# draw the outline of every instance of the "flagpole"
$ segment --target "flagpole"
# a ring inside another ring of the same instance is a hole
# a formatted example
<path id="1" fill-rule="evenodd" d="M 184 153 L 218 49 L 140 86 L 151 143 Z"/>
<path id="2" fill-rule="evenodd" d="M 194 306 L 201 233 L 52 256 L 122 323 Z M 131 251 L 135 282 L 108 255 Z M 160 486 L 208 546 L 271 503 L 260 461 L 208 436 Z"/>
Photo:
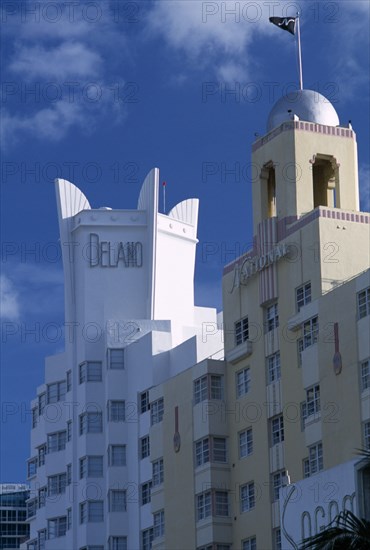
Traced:
<path id="1" fill-rule="evenodd" d="M 166 182 L 163 182 L 162 186 L 163 188 L 163 212 L 165 215 L 166 209 Z"/>
<path id="2" fill-rule="evenodd" d="M 297 26 L 298 46 L 299 67 L 299 80 L 300 90 L 303 90 L 303 82 L 302 61 L 301 47 L 300 26 L 300 21 L 299 12 L 297 12 Z"/>

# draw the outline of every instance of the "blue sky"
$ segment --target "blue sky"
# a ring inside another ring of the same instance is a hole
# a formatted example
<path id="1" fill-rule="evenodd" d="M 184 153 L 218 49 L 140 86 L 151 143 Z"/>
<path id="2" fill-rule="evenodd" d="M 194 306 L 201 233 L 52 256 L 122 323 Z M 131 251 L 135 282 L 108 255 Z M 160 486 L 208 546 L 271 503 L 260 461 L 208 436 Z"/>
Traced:
<path id="1" fill-rule="evenodd" d="M 29 403 L 43 379 L 44 357 L 64 349 L 60 329 L 63 323 L 63 275 L 57 247 L 58 229 L 53 178 L 65 177 L 82 189 L 93 207 L 135 208 L 142 181 L 151 167 L 158 166 L 167 185 L 166 210 L 185 198 L 200 197 L 199 240 L 195 284 L 197 304 L 221 308 L 221 267 L 248 248 L 252 238 L 251 190 L 253 175 L 250 164 L 250 152 L 255 133 L 264 134 L 269 109 L 284 93 L 297 89 L 297 68 L 294 37 L 267 22 L 269 16 L 294 15 L 298 8 L 301 14 L 304 86 L 326 95 L 334 104 L 343 125 L 350 119 L 358 138 L 362 209 L 369 210 L 369 3 L 365 1 L 316 2 L 151 0 L 136 2 L 4 2 L 1 14 L 3 27 L 2 50 L 2 228 L 1 298 L 2 302 L 2 439 L 1 482 L 24 482 L 29 451 Z"/>

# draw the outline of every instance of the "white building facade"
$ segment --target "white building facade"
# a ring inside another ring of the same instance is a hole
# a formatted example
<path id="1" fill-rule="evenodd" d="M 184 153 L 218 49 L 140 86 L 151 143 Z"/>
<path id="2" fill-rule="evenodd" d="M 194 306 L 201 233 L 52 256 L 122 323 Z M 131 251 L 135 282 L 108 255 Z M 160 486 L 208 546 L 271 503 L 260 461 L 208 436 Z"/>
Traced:
<path id="1" fill-rule="evenodd" d="M 65 280 L 65 352 L 46 359 L 45 383 L 37 389 L 37 397 L 32 401 L 33 419 L 28 476 L 31 492 L 28 508 L 30 535 L 26 550 L 105 550 L 146 549 L 162 537 L 167 523 L 162 510 L 151 514 L 151 486 L 160 484 L 163 473 L 163 461 L 151 461 L 150 427 L 161 423 L 166 410 L 164 398 L 153 399 L 148 390 L 209 357 L 223 354 L 221 332 L 210 340 L 203 337 L 205 324 L 217 325 L 217 310 L 195 307 L 193 289 L 198 209 L 198 200 L 184 200 L 165 215 L 158 212 L 158 169 L 153 169 L 144 181 L 136 210 L 92 209 L 81 191 L 65 180 L 56 180 L 57 200 Z"/>

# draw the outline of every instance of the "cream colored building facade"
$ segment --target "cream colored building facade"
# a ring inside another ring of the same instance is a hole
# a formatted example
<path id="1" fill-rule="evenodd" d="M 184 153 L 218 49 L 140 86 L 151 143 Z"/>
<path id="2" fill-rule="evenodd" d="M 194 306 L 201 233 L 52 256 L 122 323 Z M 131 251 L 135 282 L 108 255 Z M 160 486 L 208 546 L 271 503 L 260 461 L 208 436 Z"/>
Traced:
<path id="1" fill-rule="evenodd" d="M 353 128 L 341 126 L 334 108 L 324 97 L 305 90 L 294 99 L 282 98 L 270 113 L 267 133 L 253 144 L 252 163 L 259 168 L 259 179 L 253 183 L 254 248 L 224 268 L 223 287 L 225 361 L 203 361 L 150 391 L 151 400 L 163 398 L 166 412 L 161 423 L 151 428 L 151 461 L 163 461 L 163 479 L 152 490 L 152 513 L 163 511 L 166 526 L 163 537 L 154 541 L 153 549 L 242 550 L 265 550 L 297 548 L 303 536 L 312 534 L 329 523 L 329 513 L 320 511 L 320 521 L 301 521 L 303 512 L 310 507 L 310 499 L 301 491 L 296 513 L 288 489 L 307 483 L 309 477 L 317 485 L 316 504 L 331 502 L 330 515 L 344 507 L 369 516 L 369 503 L 356 485 L 357 492 L 335 501 L 335 495 L 340 493 L 340 474 L 357 465 L 356 449 L 370 446 L 370 275 L 369 268 L 370 214 L 359 212 L 359 198 L 356 137 Z M 212 331 L 205 326 L 204 338 L 212 338 Z M 325 475 L 332 484 L 328 489 Z"/>

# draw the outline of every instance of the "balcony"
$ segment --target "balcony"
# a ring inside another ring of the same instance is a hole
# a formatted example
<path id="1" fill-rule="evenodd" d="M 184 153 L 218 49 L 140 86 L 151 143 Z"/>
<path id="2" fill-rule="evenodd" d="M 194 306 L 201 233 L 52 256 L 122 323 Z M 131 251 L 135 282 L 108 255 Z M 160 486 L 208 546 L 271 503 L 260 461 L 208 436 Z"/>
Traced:
<path id="1" fill-rule="evenodd" d="M 226 361 L 232 364 L 235 364 L 241 360 L 251 355 L 253 350 L 252 341 L 247 340 L 242 343 L 236 346 L 226 353 Z"/>

